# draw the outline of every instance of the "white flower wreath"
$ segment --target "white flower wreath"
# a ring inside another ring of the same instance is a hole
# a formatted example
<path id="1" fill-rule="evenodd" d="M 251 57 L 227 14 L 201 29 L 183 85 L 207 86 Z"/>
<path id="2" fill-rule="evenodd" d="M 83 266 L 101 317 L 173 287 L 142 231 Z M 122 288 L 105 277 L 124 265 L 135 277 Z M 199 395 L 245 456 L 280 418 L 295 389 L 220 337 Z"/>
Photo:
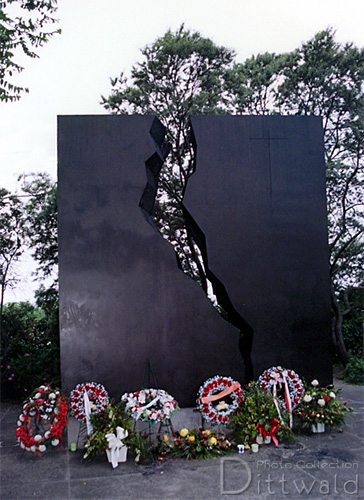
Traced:
<path id="1" fill-rule="evenodd" d="M 199 389 L 197 403 L 197 407 L 201 411 L 204 421 L 211 422 L 226 424 L 243 403 L 244 399 L 244 394 L 239 382 L 235 381 L 230 377 L 222 377 L 218 375 L 207 380 Z M 224 398 L 227 394 L 232 402 L 228 405 L 225 401 L 221 401 L 215 406 L 212 402 Z"/>
<path id="2" fill-rule="evenodd" d="M 175 399 L 164 390 L 160 389 L 149 388 L 140 390 L 133 393 L 125 393 L 121 398 L 121 400 L 126 401 L 126 411 L 130 413 L 132 417 L 136 420 L 148 421 L 152 423 L 157 422 L 162 422 L 171 417 L 179 408 L 178 404 Z"/>

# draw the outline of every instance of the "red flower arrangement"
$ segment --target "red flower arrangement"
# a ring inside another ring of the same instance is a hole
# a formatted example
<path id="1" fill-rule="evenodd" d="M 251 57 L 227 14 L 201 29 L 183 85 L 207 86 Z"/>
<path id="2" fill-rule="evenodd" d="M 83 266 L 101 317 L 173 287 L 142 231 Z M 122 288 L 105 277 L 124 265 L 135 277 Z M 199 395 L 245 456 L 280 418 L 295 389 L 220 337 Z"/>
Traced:
<path id="1" fill-rule="evenodd" d="M 93 413 L 101 413 L 107 408 L 109 401 L 108 393 L 103 385 L 92 382 L 79 384 L 71 391 L 69 399 L 70 407 L 71 405 L 72 414 L 78 421 L 86 423 L 86 417 L 84 403 L 84 394 L 86 391 L 90 401 L 91 407 Z"/>
<path id="2" fill-rule="evenodd" d="M 198 393 L 197 406 L 199 410 L 200 410 L 205 421 L 210 422 L 214 422 L 220 424 L 227 424 L 234 414 L 244 402 L 244 394 L 239 382 L 234 381 L 231 377 L 222 377 L 218 375 L 209 379 L 201 386 Z M 231 401 L 227 404 L 223 398 L 227 398 Z M 216 405 L 215 401 L 219 401 Z"/>
<path id="3" fill-rule="evenodd" d="M 23 406 L 23 410 L 19 417 L 16 429 L 16 436 L 21 448 L 39 455 L 46 450 L 48 445 L 61 446 L 61 439 L 63 431 L 67 424 L 68 405 L 65 399 L 58 390 L 52 390 L 50 387 L 42 385 L 34 392 L 32 396 L 25 401 Z"/>

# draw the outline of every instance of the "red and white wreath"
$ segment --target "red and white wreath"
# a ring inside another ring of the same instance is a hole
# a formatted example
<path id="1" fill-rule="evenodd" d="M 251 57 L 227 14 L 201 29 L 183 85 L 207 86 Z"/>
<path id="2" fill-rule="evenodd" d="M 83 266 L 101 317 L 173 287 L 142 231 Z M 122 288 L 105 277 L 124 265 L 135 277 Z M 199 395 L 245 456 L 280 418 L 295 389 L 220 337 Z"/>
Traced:
<path id="1" fill-rule="evenodd" d="M 239 382 L 235 381 L 230 377 L 222 377 L 218 375 L 207 380 L 199 389 L 197 403 L 198 410 L 200 410 L 205 421 L 226 424 L 243 403 L 244 401 L 244 394 Z M 229 400 L 228 404 L 225 400 Z"/>
<path id="2" fill-rule="evenodd" d="M 151 423 L 158 422 L 162 422 L 171 417 L 179 408 L 178 404 L 174 398 L 164 390 L 160 389 L 149 388 L 140 390 L 133 393 L 125 393 L 121 398 L 121 400 L 126 401 L 126 411 L 130 413 L 135 420 L 149 421 Z"/>
<path id="3" fill-rule="evenodd" d="M 70 393 L 69 401 L 73 416 L 80 422 L 86 423 L 86 415 L 84 401 L 84 396 L 86 391 L 89 400 L 92 413 L 101 413 L 107 408 L 109 400 L 108 393 L 103 385 L 93 382 L 78 384 Z"/>
<path id="4" fill-rule="evenodd" d="M 273 396 L 274 402 L 279 416 L 282 421 L 279 406 L 283 407 L 288 412 L 289 418 L 289 424 L 291 428 L 293 423 L 292 416 L 292 411 L 300 402 L 304 392 L 304 386 L 297 373 L 292 370 L 278 366 L 265 370 L 258 380 L 258 384 L 263 391 L 270 392 Z M 284 398 L 280 398 L 278 392 L 279 390 L 283 390 L 284 394 Z"/>
<path id="5" fill-rule="evenodd" d="M 58 390 L 52 390 L 49 386 L 41 385 L 24 403 L 23 408 L 18 420 L 16 430 L 16 437 L 21 448 L 39 455 L 46 451 L 48 445 L 56 446 L 61 444 L 61 439 L 63 430 L 67 424 L 68 405 L 65 399 Z"/>
<path id="6" fill-rule="evenodd" d="M 304 387 L 303 383 L 297 374 L 297 373 L 292 370 L 284 368 L 280 366 L 276 366 L 265 370 L 258 380 L 258 384 L 262 390 L 272 393 L 274 397 L 278 389 L 283 389 L 285 392 L 285 404 L 288 410 L 287 398 L 289 395 L 291 409 L 294 409 L 300 402 L 304 392 Z M 287 387 L 288 393 L 286 390 Z"/>

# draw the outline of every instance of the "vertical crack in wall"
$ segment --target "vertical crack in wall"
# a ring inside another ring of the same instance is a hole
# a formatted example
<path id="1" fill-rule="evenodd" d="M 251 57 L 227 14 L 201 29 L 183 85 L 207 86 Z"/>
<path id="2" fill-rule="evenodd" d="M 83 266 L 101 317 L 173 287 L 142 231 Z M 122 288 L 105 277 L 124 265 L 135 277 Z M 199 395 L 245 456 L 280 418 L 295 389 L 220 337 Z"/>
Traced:
<path id="1" fill-rule="evenodd" d="M 140 201 L 139 205 L 148 223 L 155 229 L 173 246 L 179 268 L 186 274 L 200 284 L 212 304 L 223 318 L 239 330 L 239 349 L 245 364 L 246 374 L 246 381 L 253 380 L 253 370 L 251 356 L 253 337 L 253 330 L 234 307 L 223 284 L 212 272 L 209 268 L 205 235 L 191 215 L 183 204 L 183 198 L 184 188 L 181 184 L 181 176 L 178 168 L 168 163 L 167 158 L 171 148 L 165 139 L 166 129 L 156 117 L 150 131 L 156 150 L 154 154 L 146 160 L 146 169 L 147 183 Z M 196 143 L 191 125 L 191 140 L 194 153 L 196 150 Z"/>

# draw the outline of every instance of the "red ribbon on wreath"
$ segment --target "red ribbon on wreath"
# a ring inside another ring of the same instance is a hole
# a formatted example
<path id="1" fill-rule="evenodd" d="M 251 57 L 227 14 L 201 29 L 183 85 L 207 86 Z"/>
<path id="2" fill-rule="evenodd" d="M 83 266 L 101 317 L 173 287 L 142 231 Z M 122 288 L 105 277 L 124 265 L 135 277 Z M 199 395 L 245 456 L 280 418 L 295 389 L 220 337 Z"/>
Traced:
<path id="1" fill-rule="evenodd" d="M 279 428 L 279 423 L 278 419 L 274 418 L 269 421 L 270 427 L 269 431 L 266 430 L 265 425 L 267 424 L 261 424 L 257 421 L 256 427 L 261 435 L 262 435 L 264 439 L 268 436 L 270 436 L 276 446 L 278 447 L 278 440 L 276 436 L 275 435 Z"/>

